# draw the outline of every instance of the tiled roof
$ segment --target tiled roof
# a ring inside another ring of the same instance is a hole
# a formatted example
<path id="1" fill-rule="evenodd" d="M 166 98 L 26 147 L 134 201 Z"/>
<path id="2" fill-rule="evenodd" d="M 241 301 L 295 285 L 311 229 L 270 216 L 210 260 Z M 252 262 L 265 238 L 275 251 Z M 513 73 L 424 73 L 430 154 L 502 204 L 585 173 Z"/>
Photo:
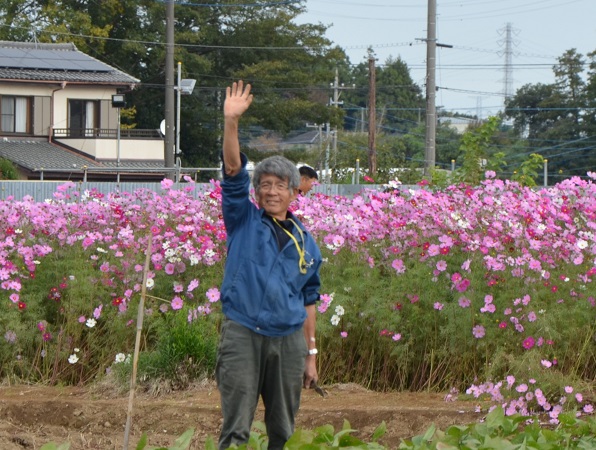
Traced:
<path id="1" fill-rule="evenodd" d="M 96 168 L 117 167 L 117 161 L 97 161 L 51 143 L 46 139 L 13 139 L 4 137 L 0 139 L 0 157 L 11 161 L 15 164 L 31 171 L 42 169 L 49 172 L 53 169 L 63 170 L 72 168 L 79 169 L 86 165 L 89 169 Z M 163 161 L 136 161 L 133 163 L 130 161 L 121 161 L 121 167 L 137 168 L 142 172 L 142 169 L 163 167 Z"/>
<path id="2" fill-rule="evenodd" d="M 74 44 L 51 44 L 22 42 L 0 41 L 0 80 L 18 80 L 70 82 L 101 84 L 135 84 L 141 81 L 78 50 Z"/>
<path id="3" fill-rule="evenodd" d="M 304 133 L 303 133 L 285 140 L 280 144 L 285 145 L 296 145 L 313 144 L 318 141 L 319 137 L 319 131 L 309 131 Z"/>

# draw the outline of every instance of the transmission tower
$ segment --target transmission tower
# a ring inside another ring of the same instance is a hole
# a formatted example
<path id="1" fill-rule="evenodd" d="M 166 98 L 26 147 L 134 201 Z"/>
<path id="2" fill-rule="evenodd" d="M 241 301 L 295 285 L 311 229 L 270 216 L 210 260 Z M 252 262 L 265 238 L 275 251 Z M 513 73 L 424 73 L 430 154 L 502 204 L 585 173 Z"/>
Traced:
<path id="1" fill-rule="evenodd" d="M 507 100 L 513 96 L 513 58 L 514 54 L 513 47 L 516 43 L 513 37 L 514 33 L 517 34 L 518 30 L 514 30 L 511 23 L 507 23 L 505 28 L 498 31 L 500 35 L 505 35 L 504 39 L 498 41 L 499 45 L 505 46 L 504 51 L 498 53 L 500 56 L 505 55 L 505 61 L 504 69 L 505 74 L 503 80 L 504 85 L 503 89 L 504 99 Z"/>

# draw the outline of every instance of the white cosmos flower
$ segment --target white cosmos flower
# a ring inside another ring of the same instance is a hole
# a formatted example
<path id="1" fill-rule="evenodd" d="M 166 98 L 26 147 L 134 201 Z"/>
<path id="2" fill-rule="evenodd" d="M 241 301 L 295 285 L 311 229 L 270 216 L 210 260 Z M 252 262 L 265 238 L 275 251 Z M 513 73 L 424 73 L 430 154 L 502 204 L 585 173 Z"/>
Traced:
<path id="1" fill-rule="evenodd" d="M 330 320 L 331 324 L 335 326 L 337 326 L 339 324 L 340 320 L 340 316 L 336 315 L 333 315 Z"/>
<path id="2" fill-rule="evenodd" d="M 79 359 L 77 355 L 75 354 L 73 354 L 69 356 L 68 361 L 70 364 L 74 364 L 78 362 Z"/>
<path id="3" fill-rule="evenodd" d="M 344 315 L 345 311 L 343 307 L 341 305 L 337 305 L 335 309 L 336 314 L 339 316 L 340 316 Z"/>
<path id="4" fill-rule="evenodd" d="M 577 247 L 582 250 L 588 247 L 588 242 L 582 239 L 579 239 L 576 244 Z"/>
<path id="5" fill-rule="evenodd" d="M 123 353 L 118 353 L 115 357 L 115 363 L 121 363 L 125 361 L 126 359 L 126 355 Z"/>
<path id="6" fill-rule="evenodd" d="M 90 328 L 93 328 L 96 324 L 97 323 L 95 319 L 92 318 L 88 318 L 86 322 L 86 326 Z"/>
<path id="7" fill-rule="evenodd" d="M 154 286 L 155 282 L 153 279 L 149 278 L 148 278 L 146 282 L 146 287 L 150 289 L 151 288 Z"/>

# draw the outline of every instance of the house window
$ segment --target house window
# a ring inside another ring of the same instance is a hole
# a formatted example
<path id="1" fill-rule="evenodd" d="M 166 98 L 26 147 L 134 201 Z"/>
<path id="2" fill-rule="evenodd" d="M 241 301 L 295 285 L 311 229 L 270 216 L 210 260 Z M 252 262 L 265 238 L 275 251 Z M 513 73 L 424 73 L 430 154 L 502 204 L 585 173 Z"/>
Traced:
<path id="1" fill-rule="evenodd" d="M 69 99 L 69 136 L 74 137 L 92 136 L 96 135 L 99 121 L 99 105 L 97 101 L 87 100 Z"/>
<path id="2" fill-rule="evenodd" d="M 1 119 L 1 128 L 2 132 L 11 133 L 30 133 L 30 106 L 31 102 L 29 97 L 6 96 L 2 96 L 0 105 Z"/>

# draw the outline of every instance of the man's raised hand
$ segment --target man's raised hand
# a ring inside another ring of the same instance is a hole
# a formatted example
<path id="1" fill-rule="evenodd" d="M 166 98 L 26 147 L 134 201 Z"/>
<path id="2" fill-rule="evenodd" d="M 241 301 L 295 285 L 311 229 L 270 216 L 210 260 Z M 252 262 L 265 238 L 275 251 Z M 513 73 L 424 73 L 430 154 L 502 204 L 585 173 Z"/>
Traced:
<path id="1" fill-rule="evenodd" d="M 226 87 L 226 96 L 224 106 L 224 118 L 237 119 L 248 109 L 253 99 L 253 94 L 250 94 L 251 88 L 251 84 L 244 85 L 243 81 L 239 80 L 238 82 L 234 82 L 231 87 Z"/>

